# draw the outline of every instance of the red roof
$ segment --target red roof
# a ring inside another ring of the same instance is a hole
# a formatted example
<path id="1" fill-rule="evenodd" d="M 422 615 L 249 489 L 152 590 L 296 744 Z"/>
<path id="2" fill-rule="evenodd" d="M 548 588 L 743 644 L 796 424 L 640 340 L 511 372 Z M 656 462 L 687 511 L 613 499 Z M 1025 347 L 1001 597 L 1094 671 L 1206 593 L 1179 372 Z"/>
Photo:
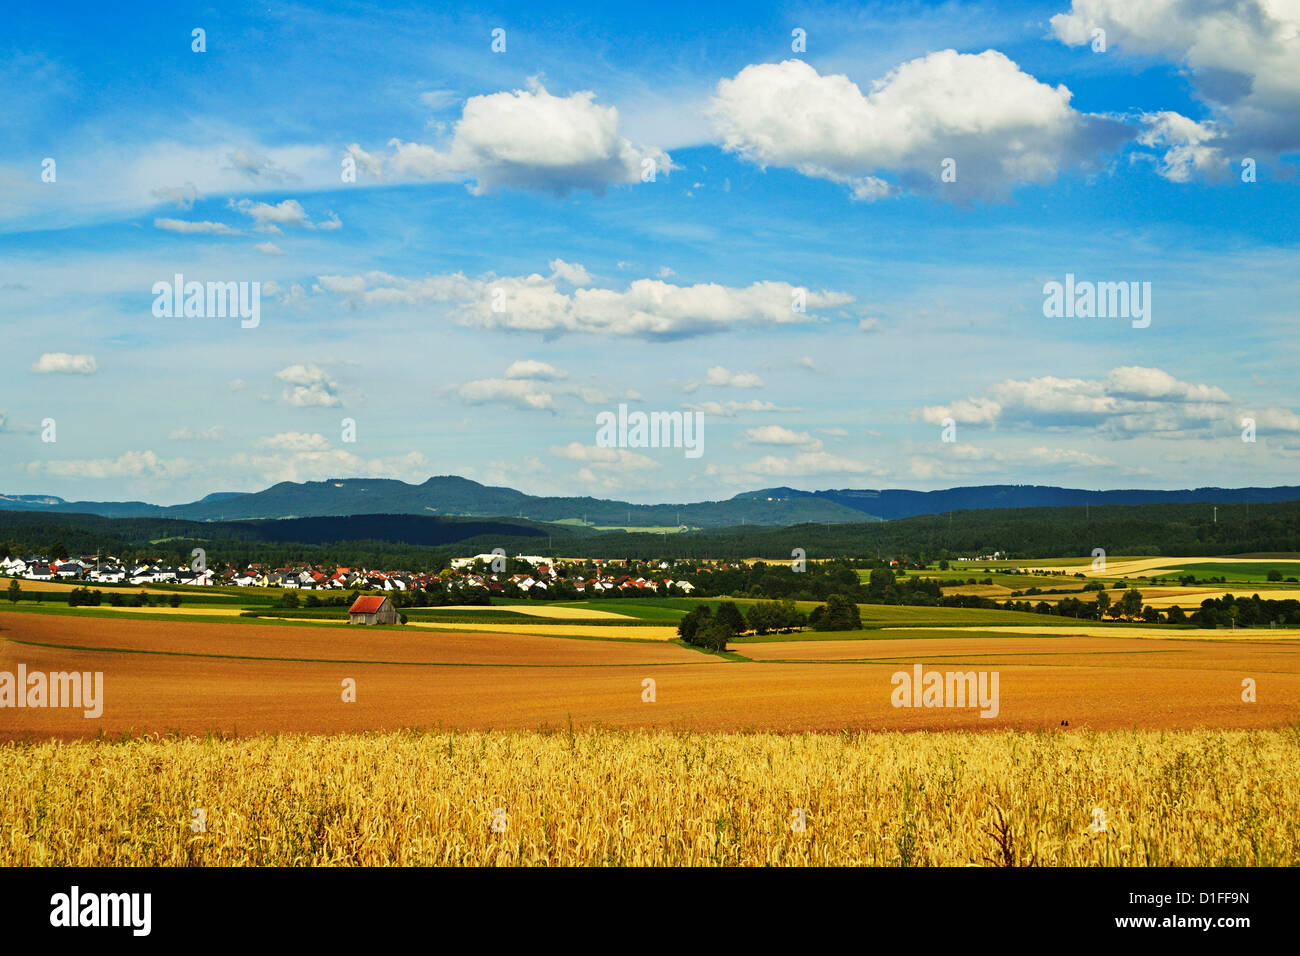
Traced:
<path id="1" fill-rule="evenodd" d="M 377 613 L 382 605 L 388 599 L 383 596 L 359 596 L 349 610 L 350 614 L 354 613 L 371 614 Z"/>

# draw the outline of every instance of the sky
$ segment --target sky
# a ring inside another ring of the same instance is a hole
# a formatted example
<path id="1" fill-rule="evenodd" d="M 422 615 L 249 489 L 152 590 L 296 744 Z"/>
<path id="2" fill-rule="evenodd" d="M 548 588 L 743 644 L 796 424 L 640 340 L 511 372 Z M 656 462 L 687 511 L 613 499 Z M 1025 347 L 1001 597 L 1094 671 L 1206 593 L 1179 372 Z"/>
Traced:
<path id="1" fill-rule="evenodd" d="M 1294 325 L 1300 300 L 1300 2 L 1296 0 L 1061 0 L 1057 2 L 566 5 L 175 4 L 6 6 L 0 24 L 0 493 L 171 504 L 289 481 L 455 474 L 540 495 L 590 495 L 642 502 L 714 500 L 757 488 L 935 488 L 1008 482 L 1104 489 L 1299 484 L 1300 432 Z M 698 414 L 703 452 L 598 439 L 597 415 L 627 412 Z M 1098 307 L 1052 311 L 1052 282 L 1080 296 L 1099 288 Z M 201 285 L 190 314 L 169 314 L 175 276 Z M 208 291 L 243 289 L 246 314 L 224 314 Z"/>

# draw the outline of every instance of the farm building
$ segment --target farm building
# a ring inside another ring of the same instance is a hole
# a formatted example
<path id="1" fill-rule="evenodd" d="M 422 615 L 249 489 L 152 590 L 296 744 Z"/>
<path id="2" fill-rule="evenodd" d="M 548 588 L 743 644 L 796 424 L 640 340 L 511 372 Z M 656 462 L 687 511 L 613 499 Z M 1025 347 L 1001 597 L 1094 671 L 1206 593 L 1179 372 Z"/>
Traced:
<path id="1" fill-rule="evenodd" d="M 390 599 L 384 596 L 359 596 L 349 610 L 349 623 L 369 625 L 380 624 L 395 624 L 400 622 L 400 616 Z"/>

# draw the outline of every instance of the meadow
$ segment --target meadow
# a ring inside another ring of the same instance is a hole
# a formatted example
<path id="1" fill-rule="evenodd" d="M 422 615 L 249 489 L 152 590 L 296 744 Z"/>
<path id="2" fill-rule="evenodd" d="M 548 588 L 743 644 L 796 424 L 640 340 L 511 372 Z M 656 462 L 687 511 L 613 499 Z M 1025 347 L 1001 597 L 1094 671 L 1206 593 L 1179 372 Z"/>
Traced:
<path id="1" fill-rule="evenodd" d="M 791 735 L 592 731 L 478 733 L 412 732 L 331 736 L 270 735 L 245 739 L 143 738 L 117 741 L 0 745 L 0 866 L 724 865 L 1013 866 L 1289 866 L 1300 864 L 1300 728 L 1261 731 L 964 733 Z"/>

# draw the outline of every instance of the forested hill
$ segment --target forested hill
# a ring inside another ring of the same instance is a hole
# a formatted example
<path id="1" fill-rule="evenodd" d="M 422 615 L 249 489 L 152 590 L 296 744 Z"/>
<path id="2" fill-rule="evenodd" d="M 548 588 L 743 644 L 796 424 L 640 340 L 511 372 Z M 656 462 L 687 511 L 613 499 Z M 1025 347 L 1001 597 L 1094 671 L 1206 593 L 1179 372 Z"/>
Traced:
<path id="1" fill-rule="evenodd" d="M 1175 504 L 1079 508 L 987 509 L 856 524 L 802 524 L 784 528 L 740 527 L 681 533 L 605 532 L 512 519 L 465 519 L 384 515 L 243 522 L 190 522 L 167 519 L 113 519 L 87 515 L 58 515 L 0 511 L 0 549 L 14 553 L 49 552 L 57 542 L 73 554 L 101 550 L 142 556 L 174 553 L 187 556 L 191 547 L 202 546 L 249 560 L 305 560 L 411 568 L 455 554 L 471 554 L 502 547 L 513 553 L 546 553 L 561 557 L 689 558 L 694 559 L 760 557 L 788 561 L 794 548 L 802 548 L 808 557 L 952 558 L 1002 553 L 1012 559 L 1090 556 L 1096 547 L 1116 555 L 1207 555 L 1300 552 L 1300 502 L 1256 505 Z"/>
<path id="2" fill-rule="evenodd" d="M 786 487 L 739 493 L 729 499 L 688 503 L 642 504 L 580 496 L 541 496 L 449 475 L 432 477 L 418 485 L 391 479 L 337 479 L 313 482 L 283 482 L 255 493 L 214 492 L 195 502 L 164 507 L 143 502 L 68 501 L 49 495 L 0 495 L 0 510 L 95 514 L 111 517 L 150 517 L 205 521 L 391 514 L 434 516 L 507 517 L 609 528 L 671 528 L 718 529 L 734 525 L 780 527 L 812 522 L 848 524 L 967 510 L 1178 503 L 1263 503 L 1300 500 L 1300 487 L 1096 491 L 1032 485 L 995 485 L 955 488 L 936 491 L 845 489 L 809 492 Z"/>

